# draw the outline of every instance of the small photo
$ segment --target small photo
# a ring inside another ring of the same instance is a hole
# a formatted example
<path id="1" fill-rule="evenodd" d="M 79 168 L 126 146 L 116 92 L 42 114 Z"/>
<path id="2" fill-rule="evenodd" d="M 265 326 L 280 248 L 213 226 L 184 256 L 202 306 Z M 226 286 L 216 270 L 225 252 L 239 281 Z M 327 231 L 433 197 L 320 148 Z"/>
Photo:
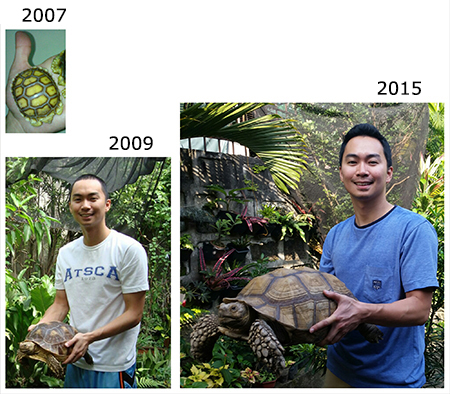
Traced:
<path id="1" fill-rule="evenodd" d="M 30 30 L 26 31 L 6 30 L 6 67 L 6 133 L 64 133 L 66 128 L 66 45 L 65 30 Z"/>

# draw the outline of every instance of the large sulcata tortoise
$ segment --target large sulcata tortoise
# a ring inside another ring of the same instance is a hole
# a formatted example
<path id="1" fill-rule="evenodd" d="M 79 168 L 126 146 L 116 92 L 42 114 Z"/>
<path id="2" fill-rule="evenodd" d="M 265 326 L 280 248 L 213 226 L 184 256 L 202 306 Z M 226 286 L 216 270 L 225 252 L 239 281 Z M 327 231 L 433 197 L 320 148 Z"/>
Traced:
<path id="1" fill-rule="evenodd" d="M 26 357 L 47 363 L 50 368 L 58 378 L 64 377 L 64 369 L 61 363 L 70 355 L 72 348 L 66 348 L 65 343 L 74 337 L 78 331 L 71 326 L 61 322 L 54 321 L 52 322 L 39 324 L 30 331 L 24 341 L 19 344 L 19 350 L 17 356 L 19 362 Z M 84 358 L 88 364 L 93 364 L 92 358 L 86 351 Z"/>
<path id="2" fill-rule="evenodd" d="M 201 360 L 211 359 L 213 345 L 221 334 L 248 342 L 259 361 L 279 376 L 287 374 L 285 363 L 283 345 L 291 345 L 301 343 L 318 343 L 327 336 L 329 326 L 310 334 L 309 330 L 314 324 L 328 317 L 335 311 L 337 304 L 323 295 L 323 290 L 329 290 L 355 298 L 342 282 L 332 275 L 308 268 L 304 268 L 296 270 L 281 268 L 268 274 L 255 278 L 234 298 L 225 298 L 219 307 L 218 315 L 205 315 L 195 324 L 190 340 L 192 357 Z M 370 343 L 377 343 L 384 335 L 374 324 L 362 324 L 357 328 Z"/>

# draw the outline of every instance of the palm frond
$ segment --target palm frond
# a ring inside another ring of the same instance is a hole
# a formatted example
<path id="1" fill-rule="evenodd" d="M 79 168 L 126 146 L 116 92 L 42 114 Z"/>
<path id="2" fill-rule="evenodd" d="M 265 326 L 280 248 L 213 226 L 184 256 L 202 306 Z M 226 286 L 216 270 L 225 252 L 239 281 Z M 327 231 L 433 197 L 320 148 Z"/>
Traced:
<path id="1" fill-rule="evenodd" d="M 303 138 L 294 127 L 292 120 L 284 119 L 274 114 L 238 122 L 243 116 L 263 107 L 266 103 L 196 103 L 182 110 L 180 116 L 180 139 L 199 137 L 205 137 L 223 139 L 236 142 L 248 148 L 262 160 L 269 170 L 276 185 L 288 194 L 288 186 L 296 190 L 302 171 L 306 166 L 305 144 Z"/>

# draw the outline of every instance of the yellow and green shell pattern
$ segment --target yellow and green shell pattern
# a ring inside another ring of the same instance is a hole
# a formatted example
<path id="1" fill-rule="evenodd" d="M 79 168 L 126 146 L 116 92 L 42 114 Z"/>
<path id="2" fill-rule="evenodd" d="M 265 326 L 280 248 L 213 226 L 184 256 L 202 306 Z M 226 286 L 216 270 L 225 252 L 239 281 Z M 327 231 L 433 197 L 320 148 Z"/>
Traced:
<path id="1" fill-rule="evenodd" d="M 41 67 L 33 67 L 17 74 L 11 85 L 12 94 L 19 109 L 21 114 L 35 127 L 41 126 L 43 122 L 47 123 L 51 123 L 55 114 L 61 115 L 63 111 L 63 105 L 58 88 L 52 77 L 47 70 Z"/>
<path id="2" fill-rule="evenodd" d="M 55 57 L 51 65 L 51 69 L 55 74 L 59 74 L 58 77 L 58 85 L 65 86 L 66 86 L 66 54 L 64 49 L 60 54 Z M 66 96 L 66 89 L 64 88 L 61 93 L 65 98 Z"/>

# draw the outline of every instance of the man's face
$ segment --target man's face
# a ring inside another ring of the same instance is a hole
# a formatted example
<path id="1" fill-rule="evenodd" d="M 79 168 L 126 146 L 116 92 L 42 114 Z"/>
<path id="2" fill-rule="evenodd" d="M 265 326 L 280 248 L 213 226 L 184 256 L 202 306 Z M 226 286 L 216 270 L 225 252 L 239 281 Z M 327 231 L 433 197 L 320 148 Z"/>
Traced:
<path id="1" fill-rule="evenodd" d="M 380 198 L 385 199 L 386 183 L 390 182 L 393 170 L 392 167 L 387 168 L 387 163 L 381 142 L 374 138 L 366 136 L 359 136 L 353 138 L 348 142 L 344 152 L 340 169 L 340 177 L 346 189 L 353 199 L 368 201 Z"/>
<path id="2" fill-rule="evenodd" d="M 111 203 L 109 199 L 107 200 L 100 183 L 96 179 L 78 180 L 73 186 L 69 206 L 71 212 L 74 218 L 81 226 L 85 228 L 98 226 L 104 224 L 105 214 L 109 211 Z"/>

